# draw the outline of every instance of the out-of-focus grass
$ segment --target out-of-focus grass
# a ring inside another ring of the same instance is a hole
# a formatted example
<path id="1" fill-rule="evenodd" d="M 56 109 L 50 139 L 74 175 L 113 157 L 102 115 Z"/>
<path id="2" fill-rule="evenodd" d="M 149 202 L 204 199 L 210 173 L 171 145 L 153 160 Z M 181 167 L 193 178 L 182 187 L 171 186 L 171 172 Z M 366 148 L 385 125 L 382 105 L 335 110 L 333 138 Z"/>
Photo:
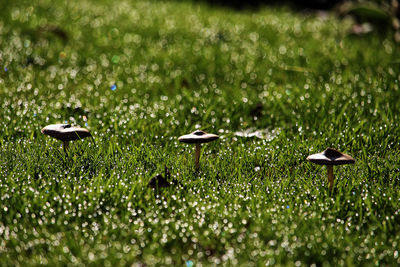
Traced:
<path id="1" fill-rule="evenodd" d="M 399 49 L 392 40 L 375 34 L 359 37 L 348 35 L 350 22 L 332 17 L 296 14 L 289 10 L 264 8 L 256 12 L 239 12 L 189 3 L 154 1 L 18 1 L 9 1 L 0 12 L 0 265 L 126 265 L 144 263 L 150 265 L 237 265 L 243 263 L 247 265 L 395 265 L 399 263 L 400 222 L 399 209 Z M 326 169 L 305 162 L 306 155 L 321 151 L 330 145 L 355 157 L 356 165 L 337 168 L 335 190 L 331 195 L 327 189 Z M 63 154 L 60 143 L 40 134 L 40 129 L 46 124 L 66 122 L 90 128 L 95 137 L 95 143 L 89 140 L 74 142 L 68 155 Z M 200 171 L 196 172 L 193 165 L 193 147 L 177 143 L 177 137 L 198 128 L 222 135 L 220 140 L 204 146 Z M 165 164 L 181 185 L 163 190 L 156 196 L 145 184 L 158 172 L 163 172 Z M 266 139 L 239 137 L 234 133 L 252 128 L 271 132 Z"/>

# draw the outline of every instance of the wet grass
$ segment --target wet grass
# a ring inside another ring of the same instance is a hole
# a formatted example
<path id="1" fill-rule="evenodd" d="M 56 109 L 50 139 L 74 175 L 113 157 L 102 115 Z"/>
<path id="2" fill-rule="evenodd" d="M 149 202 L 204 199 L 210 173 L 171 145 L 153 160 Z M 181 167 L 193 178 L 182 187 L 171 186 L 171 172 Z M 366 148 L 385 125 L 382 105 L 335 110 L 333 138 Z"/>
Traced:
<path id="1" fill-rule="evenodd" d="M 373 33 L 366 36 L 349 36 L 351 21 L 313 14 L 297 14 L 284 9 L 262 9 L 256 12 L 242 12 L 173 1 L 34 1 L 10 1 L 0 12 L 0 235 L 0 265 L 82 265 L 105 266 L 133 264 L 191 266 L 223 264 L 230 265 L 396 265 L 400 263 L 398 247 L 400 242 L 399 113 L 399 49 L 390 37 Z M 321 151 L 330 146 L 356 157 L 356 165 L 335 168 L 336 180 L 334 192 L 329 194 L 325 168 L 306 162 L 307 155 Z M 44 125 L 65 122 L 89 128 L 96 140 L 74 141 L 68 154 L 63 153 L 61 143 L 41 134 L 40 130 Z M 197 128 L 219 134 L 220 140 L 204 146 L 199 171 L 195 171 L 193 160 L 194 147 L 179 143 L 176 138 Z M 179 185 L 155 192 L 146 186 L 153 176 L 164 171 L 166 165 Z M 259 134 L 263 139 L 249 136 L 251 132 Z"/>

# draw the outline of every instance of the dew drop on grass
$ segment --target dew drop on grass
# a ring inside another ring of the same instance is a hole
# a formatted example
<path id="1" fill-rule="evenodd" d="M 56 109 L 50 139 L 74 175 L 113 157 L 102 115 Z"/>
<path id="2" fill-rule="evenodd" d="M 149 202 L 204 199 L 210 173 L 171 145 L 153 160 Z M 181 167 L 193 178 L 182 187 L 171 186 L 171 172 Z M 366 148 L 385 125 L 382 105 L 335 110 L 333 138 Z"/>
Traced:
<path id="1" fill-rule="evenodd" d="M 117 88 L 118 87 L 114 84 L 109 88 L 113 91 L 115 91 Z"/>
<path id="2" fill-rule="evenodd" d="M 67 56 L 66 52 L 62 51 L 61 53 L 60 51 L 59 58 L 61 59 L 65 59 Z"/>
<path id="3" fill-rule="evenodd" d="M 278 129 L 268 130 L 270 129 L 265 129 L 247 128 L 249 129 L 234 132 L 234 135 L 237 136 L 247 138 L 256 137 L 260 139 L 264 139 L 268 141 L 270 141 L 274 139 L 279 134 L 280 130 Z"/>
<path id="4" fill-rule="evenodd" d="M 116 55 L 115 54 L 112 58 L 112 62 L 116 64 L 119 63 L 120 59 L 120 57 Z"/>

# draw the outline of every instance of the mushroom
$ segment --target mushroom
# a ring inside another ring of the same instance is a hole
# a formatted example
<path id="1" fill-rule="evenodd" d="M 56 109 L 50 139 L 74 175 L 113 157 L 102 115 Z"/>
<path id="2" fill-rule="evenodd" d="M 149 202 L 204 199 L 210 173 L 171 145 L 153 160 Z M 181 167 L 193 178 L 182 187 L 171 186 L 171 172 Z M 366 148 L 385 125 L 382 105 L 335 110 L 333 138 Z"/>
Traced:
<path id="1" fill-rule="evenodd" d="M 313 163 L 320 165 L 326 165 L 327 167 L 329 185 L 329 189 L 332 190 L 333 189 L 334 181 L 333 165 L 355 164 L 355 159 L 348 155 L 340 152 L 332 148 L 327 148 L 326 150 L 320 153 L 314 154 L 311 155 L 307 157 L 307 160 Z"/>
<path id="2" fill-rule="evenodd" d="M 198 130 L 186 135 L 181 136 L 177 139 L 181 142 L 191 144 L 196 144 L 195 155 L 195 166 L 197 170 L 199 167 L 199 163 L 201 147 L 201 144 L 211 142 L 219 138 L 219 136 L 214 134 L 210 134 L 205 132 L 201 130 Z"/>
<path id="3" fill-rule="evenodd" d="M 67 150 L 69 145 L 69 141 L 81 139 L 92 136 L 88 130 L 84 128 L 76 127 L 72 126 L 69 124 L 54 124 L 44 127 L 41 131 L 42 133 L 50 136 L 59 140 L 63 141 L 63 147 L 65 152 Z"/>

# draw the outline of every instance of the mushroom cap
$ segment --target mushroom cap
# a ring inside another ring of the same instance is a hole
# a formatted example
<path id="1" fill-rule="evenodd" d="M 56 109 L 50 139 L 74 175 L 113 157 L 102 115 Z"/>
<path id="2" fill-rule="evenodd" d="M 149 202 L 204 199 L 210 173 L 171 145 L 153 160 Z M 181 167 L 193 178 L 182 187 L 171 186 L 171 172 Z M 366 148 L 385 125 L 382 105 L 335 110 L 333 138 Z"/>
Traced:
<path id="1" fill-rule="evenodd" d="M 348 155 L 340 152 L 332 148 L 328 148 L 324 151 L 316 154 L 313 154 L 307 157 L 307 160 L 313 163 L 321 165 L 336 165 L 353 164 L 355 163 L 355 159 Z"/>
<path id="2" fill-rule="evenodd" d="M 44 134 L 45 134 L 62 141 L 68 141 L 82 139 L 91 136 L 91 135 L 88 129 L 77 127 L 72 126 L 69 124 L 53 124 L 45 127 L 40 131 Z"/>
<path id="3" fill-rule="evenodd" d="M 201 130 L 197 130 L 189 134 L 181 136 L 178 139 L 180 142 L 192 144 L 205 143 L 211 142 L 219 138 L 219 136 L 215 134 L 210 134 L 205 132 Z"/>

